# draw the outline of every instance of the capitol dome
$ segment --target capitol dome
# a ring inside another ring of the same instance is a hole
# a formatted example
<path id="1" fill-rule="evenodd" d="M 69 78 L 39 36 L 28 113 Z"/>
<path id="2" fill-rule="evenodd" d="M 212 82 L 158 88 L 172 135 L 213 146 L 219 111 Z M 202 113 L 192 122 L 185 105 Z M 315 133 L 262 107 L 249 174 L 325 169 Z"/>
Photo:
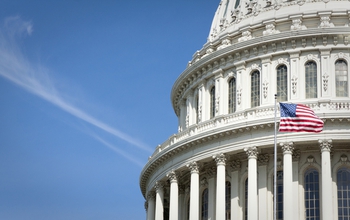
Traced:
<path id="1" fill-rule="evenodd" d="M 287 220 L 306 219 L 341 220 L 350 219 L 350 91 L 349 77 L 350 49 L 349 45 L 350 27 L 350 1 L 340 0 L 244 0 L 221 0 L 214 16 L 207 41 L 200 50 L 196 52 L 184 71 L 179 75 L 171 91 L 172 106 L 179 122 L 178 132 L 156 148 L 141 172 L 140 179 L 141 191 L 146 200 L 147 220 L 272 220 L 274 216 L 274 199 L 276 199 L 276 218 Z M 275 93 L 278 102 L 302 104 L 311 108 L 324 123 L 323 131 L 319 133 L 307 132 L 275 132 L 275 108 L 279 119 L 279 106 L 275 107 Z M 274 144 L 278 146 L 277 163 L 274 163 Z M 278 168 L 275 182 L 274 167 Z M 274 183 L 278 189 L 274 197 Z"/>

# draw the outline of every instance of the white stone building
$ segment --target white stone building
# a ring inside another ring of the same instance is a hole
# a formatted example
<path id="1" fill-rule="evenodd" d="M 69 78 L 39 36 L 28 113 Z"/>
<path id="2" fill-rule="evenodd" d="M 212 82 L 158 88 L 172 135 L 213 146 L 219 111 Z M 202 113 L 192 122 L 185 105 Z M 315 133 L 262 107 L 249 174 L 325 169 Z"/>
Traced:
<path id="1" fill-rule="evenodd" d="M 278 152 L 277 157 L 277 218 L 286 220 L 305 219 L 350 219 L 350 100 L 349 96 L 350 32 L 350 2 L 343 0 L 221 0 L 214 17 L 207 42 L 200 51 L 197 51 L 187 67 L 174 84 L 171 95 L 173 107 L 179 120 L 179 132 L 157 147 L 142 171 L 140 178 L 140 187 L 146 201 L 147 220 L 229 220 L 269 220 L 273 219 L 274 139 L 274 93 L 279 101 L 304 104 L 312 108 L 316 114 L 324 121 L 324 130 L 320 133 L 277 133 Z"/>

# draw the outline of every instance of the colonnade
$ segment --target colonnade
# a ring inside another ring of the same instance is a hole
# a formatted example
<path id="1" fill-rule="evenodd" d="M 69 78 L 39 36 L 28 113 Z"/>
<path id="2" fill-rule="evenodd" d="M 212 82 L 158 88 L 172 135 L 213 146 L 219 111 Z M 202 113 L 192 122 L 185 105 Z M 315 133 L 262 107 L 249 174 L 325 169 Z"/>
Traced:
<path id="1" fill-rule="evenodd" d="M 200 215 L 200 184 L 207 184 L 208 190 L 208 219 L 213 220 L 226 220 L 226 210 L 225 191 L 226 175 L 227 157 L 222 152 L 213 156 L 213 159 L 216 163 L 216 169 L 206 172 L 212 174 L 208 181 L 201 183 L 199 170 L 200 166 L 200 162 L 192 162 L 186 165 L 190 172 L 190 195 L 188 215 L 184 215 L 185 207 L 187 205 L 184 201 L 183 193 L 180 192 L 177 172 L 173 170 L 167 174 L 170 184 L 169 220 L 188 220 L 198 220 L 202 219 Z M 270 158 L 265 154 L 259 155 L 259 149 L 255 146 L 244 149 L 247 155 L 248 161 L 248 192 L 246 204 L 247 206 L 247 220 L 264 220 L 271 219 L 267 211 L 269 209 L 267 195 L 267 165 Z M 298 193 L 298 160 L 301 154 L 294 151 L 294 146 L 293 142 L 279 144 L 283 153 L 283 220 L 293 220 L 299 218 Z M 245 189 L 241 187 L 242 183 L 239 172 L 242 163 L 238 160 L 234 160 L 229 163 L 231 170 L 231 193 L 231 219 L 245 219 L 244 214 L 244 199 L 240 198 L 244 193 Z M 321 174 L 322 178 L 321 191 L 321 201 L 332 201 L 332 191 L 331 158 L 330 153 L 332 146 L 332 140 L 319 140 L 319 144 L 321 152 Z M 147 216 L 147 220 L 164 220 L 164 180 L 155 182 L 154 190 L 148 191 L 146 204 Z M 333 206 L 326 202 L 322 202 L 321 213 L 322 219 L 333 219 Z"/>

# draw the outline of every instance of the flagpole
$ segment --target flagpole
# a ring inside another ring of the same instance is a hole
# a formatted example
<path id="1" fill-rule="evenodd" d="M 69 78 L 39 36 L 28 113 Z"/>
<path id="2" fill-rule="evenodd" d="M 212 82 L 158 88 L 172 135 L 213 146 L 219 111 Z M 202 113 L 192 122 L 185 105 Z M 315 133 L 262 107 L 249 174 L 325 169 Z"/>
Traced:
<path id="1" fill-rule="evenodd" d="M 277 163 L 277 124 L 276 119 L 277 109 L 276 105 L 277 99 L 277 94 L 275 94 L 274 97 L 275 97 L 274 106 L 274 111 L 275 109 L 274 116 L 274 125 L 275 123 L 274 130 L 274 198 L 273 205 L 274 209 L 273 209 L 274 214 L 274 218 L 272 219 L 276 220 L 277 210 L 276 203 L 277 205 L 277 165 L 276 167 Z"/>

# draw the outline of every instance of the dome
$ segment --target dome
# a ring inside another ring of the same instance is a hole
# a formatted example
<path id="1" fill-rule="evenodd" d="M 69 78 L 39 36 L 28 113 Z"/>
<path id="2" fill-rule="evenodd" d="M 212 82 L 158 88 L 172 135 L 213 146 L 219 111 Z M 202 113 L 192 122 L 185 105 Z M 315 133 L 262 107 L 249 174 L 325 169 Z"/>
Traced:
<path id="1" fill-rule="evenodd" d="M 349 29 L 350 1 L 293 1 L 275 1 L 265 0 L 241 1 L 221 0 L 214 16 L 207 42 L 194 56 L 175 82 L 171 91 L 171 101 L 178 120 L 178 132 L 157 147 L 142 171 L 140 177 L 140 189 L 146 200 L 147 220 L 182 219 L 186 220 L 211 219 L 223 220 L 234 219 L 272 219 L 276 213 L 278 219 L 345 219 L 350 217 L 348 200 L 350 196 L 350 89 L 349 78 L 350 70 Z M 305 106 L 324 122 L 323 132 L 278 132 L 280 109 L 276 102 L 293 104 Z M 273 207 L 275 197 L 278 205 L 275 213 Z M 277 167 L 277 178 L 274 178 L 274 167 Z M 274 196 L 274 185 L 276 185 L 278 196 Z M 278 149 L 277 153 L 273 150 L 276 143 Z M 275 114 L 277 123 L 275 127 Z"/>

